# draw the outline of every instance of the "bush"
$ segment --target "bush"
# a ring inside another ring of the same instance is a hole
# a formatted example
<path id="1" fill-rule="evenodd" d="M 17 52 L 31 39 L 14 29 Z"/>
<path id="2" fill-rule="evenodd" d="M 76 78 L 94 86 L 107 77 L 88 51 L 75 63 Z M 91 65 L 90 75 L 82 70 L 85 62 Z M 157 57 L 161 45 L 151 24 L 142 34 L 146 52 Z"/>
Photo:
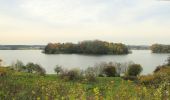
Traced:
<path id="1" fill-rule="evenodd" d="M 95 82 L 97 80 L 95 75 L 93 74 L 89 74 L 91 73 L 85 75 L 85 79 L 89 82 Z"/>
<path id="2" fill-rule="evenodd" d="M 26 68 L 28 73 L 33 73 L 33 72 L 35 69 L 35 64 L 30 62 L 31 63 L 28 63 L 26 64 Z"/>
<path id="3" fill-rule="evenodd" d="M 100 63 L 95 64 L 95 66 L 93 67 L 87 68 L 94 73 L 95 73 L 96 76 L 103 77 L 107 75 L 104 73 L 104 69 L 108 67 L 106 66 L 114 66 L 116 70 L 116 75 L 114 76 L 119 77 L 120 77 L 120 76 L 125 74 L 127 72 L 128 66 L 134 64 L 133 62 L 118 63 L 114 62 L 107 62 L 109 63 L 105 62 Z"/>
<path id="4" fill-rule="evenodd" d="M 141 76 L 138 78 L 140 83 L 146 85 L 154 84 L 155 76 L 153 75 L 145 75 L 147 76 L 144 75 L 142 76 Z"/>
<path id="5" fill-rule="evenodd" d="M 0 77 L 3 76 L 1 77 L 6 76 L 8 76 L 14 73 L 14 72 L 11 68 L 7 67 L 0 67 Z"/>
<path id="6" fill-rule="evenodd" d="M 97 77 L 99 72 L 98 72 L 100 70 L 98 69 L 97 69 L 95 70 L 95 67 L 88 67 L 84 72 L 83 70 L 83 75 L 86 77 L 84 77 L 86 81 L 91 82 L 95 82 L 96 80 L 96 75 Z M 97 70 L 98 70 L 97 72 L 96 70 Z"/>
<path id="7" fill-rule="evenodd" d="M 125 80 L 137 81 L 138 80 L 136 76 L 123 76 L 122 78 Z"/>
<path id="8" fill-rule="evenodd" d="M 70 81 L 71 80 L 77 80 L 79 75 L 79 74 L 78 70 L 70 70 L 67 74 L 67 75 Z"/>
<path id="9" fill-rule="evenodd" d="M 42 65 L 32 63 L 32 62 L 28 63 L 27 63 L 25 67 L 25 71 L 23 72 L 34 73 L 35 73 L 39 75 L 45 75 L 46 74 L 46 70 L 42 67 L 40 66 Z"/>
<path id="10" fill-rule="evenodd" d="M 157 67 L 153 74 L 151 75 L 140 76 L 139 79 L 140 83 L 144 84 L 145 85 L 151 85 L 156 87 L 160 86 L 158 85 L 162 83 L 160 82 L 166 82 L 170 83 L 170 67 L 168 66 L 164 66 L 162 67 Z"/>
<path id="11" fill-rule="evenodd" d="M 6 76 L 7 72 L 7 70 L 5 68 L 1 67 L 0 68 L 0 77 Z"/>
<path id="12" fill-rule="evenodd" d="M 22 61 L 18 60 L 11 65 L 11 67 L 16 71 L 23 72 L 25 72 L 26 69 L 24 63 Z"/>
<path id="13" fill-rule="evenodd" d="M 70 80 L 73 81 L 78 80 L 82 78 L 82 76 L 80 72 L 81 71 L 77 69 L 73 69 L 68 71 L 66 70 L 64 71 L 63 69 L 63 71 L 60 75 L 61 78 L 66 80 Z"/>
<path id="14" fill-rule="evenodd" d="M 166 68 L 168 66 L 160 65 L 162 66 L 157 66 L 155 70 L 154 69 L 154 73 L 156 73 L 160 71 L 162 69 Z"/>
<path id="15" fill-rule="evenodd" d="M 113 66 L 106 66 L 103 70 L 104 74 L 109 77 L 115 77 L 116 73 L 116 68 Z"/>
<path id="16" fill-rule="evenodd" d="M 62 66 L 56 65 L 55 69 L 54 70 L 57 74 L 57 75 L 63 71 Z"/>
<path id="17" fill-rule="evenodd" d="M 128 66 L 127 75 L 130 76 L 135 76 L 139 75 L 142 71 L 143 70 L 140 64 L 133 64 Z"/>
<path id="18" fill-rule="evenodd" d="M 36 73 L 40 75 L 45 75 L 46 73 L 45 69 L 40 66 L 41 65 L 35 64 L 35 73 Z"/>

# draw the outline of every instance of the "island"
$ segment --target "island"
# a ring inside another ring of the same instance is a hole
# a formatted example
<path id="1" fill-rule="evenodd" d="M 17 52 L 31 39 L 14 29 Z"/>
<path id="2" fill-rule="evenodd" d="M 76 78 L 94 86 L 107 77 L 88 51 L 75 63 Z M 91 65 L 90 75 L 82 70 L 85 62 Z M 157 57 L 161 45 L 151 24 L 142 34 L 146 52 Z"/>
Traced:
<path id="1" fill-rule="evenodd" d="M 85 40 L 87 41 L 83 41 L 76 44 L 72 43 L 49 43 L 45 46 L 44 51 L 45 54 L 74 54 L 72 53 L 77 54 L 127 54 L 129 53 L 129 49 L 128 48 L 125 44 L 119 43 L 115 43 L 98 40 Z"/>
<path id="2" fill-rule="evenodd" d="M 150 48 L 153 54 L 154 53 L 170 53 L 170 45 L 158 44 L 153 44 Z"/>

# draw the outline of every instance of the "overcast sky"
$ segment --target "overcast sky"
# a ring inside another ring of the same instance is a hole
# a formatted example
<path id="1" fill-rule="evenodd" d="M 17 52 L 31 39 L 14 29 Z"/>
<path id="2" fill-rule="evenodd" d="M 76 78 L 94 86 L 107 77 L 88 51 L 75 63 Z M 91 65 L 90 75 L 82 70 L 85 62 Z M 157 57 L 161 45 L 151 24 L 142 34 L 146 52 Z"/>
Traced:
<path id="1" fill-rule="evenodd" d="M 127 44 L 132 44 L 136 45 L 141 44 L 141 45 L 145 44 L 149 45 L 153 43 L 157 43 L 170 44 L 170 1 L 166 0 L 0 0 L 0 44 L 46 44 L 49 42 L 76 42 L 84 40 L 92 40 L 96 39 L 114 42 L 121 42 Z"/>

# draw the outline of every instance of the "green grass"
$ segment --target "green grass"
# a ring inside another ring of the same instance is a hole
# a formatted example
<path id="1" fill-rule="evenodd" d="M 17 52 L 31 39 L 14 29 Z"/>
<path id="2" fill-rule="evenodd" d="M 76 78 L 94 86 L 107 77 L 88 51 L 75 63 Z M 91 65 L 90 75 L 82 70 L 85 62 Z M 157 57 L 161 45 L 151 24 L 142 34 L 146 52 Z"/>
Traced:
<path id="1" fill-rule="evenodd" d="M 0 100 L 53 100 L 87 100 L 85 99 L 92 100 L 136 100 L 141 100 L 160 99 L 165 98 L 164 100 L 168 100 L 167 98 L 169 98 L 170 96 L 169 94 L 165 95 L 164 89 L 164 85 L 161 85 L 161 87 L 157 89 L 146 87 L 135 83 L 131 81 L 126 81 L 122 79 L 119 77 L 98 77 L 96 81 L 97 82 L 89 82 L 84 80 L 72 81 L 66 81 L 60 78 L 56 75 L 51 75 L 41 76 L 34 74 L 25 73 L 17 72 L 9 70 L 5 70 L 9 72 L 4 76 L 0 76 Z M 2 69 L 0 69 L 1 71 L 0 72 L 3 73 Z"/>
<path id="2" fill-rule="evenodd" d="M 28 97 L 35 98 L 39 98 L 37 97 L 45 98 L 45 95 L 49 94 L 46 92 L 50 92 L 52 95 L 58 95 L 57 98 L 67 97 L 67 98 L 71 97 L 68 95 L 75 95 L 74 97 L 78 97 L 77 95 L 82 92 L 85 92 L 85 95 L 90 98 L 94 96 L 94 92 L 93 89 L 97 87 L 98 87 L 99 90 L 101 95 L 104 97 L 106 94 L 107 89 L 109 86 L 113 86 L 113 90 L 114 88 L 115 92 L 120 85 L 123 80 L 120 78 L 119 77 L 115 78 L 97 78 L 97 81 L 95 82 L 76 81 L 66 81 L 61 79 L 55 75 L 37 76 L 39 75 L 32 74 L 15 72 L 11 75 L 6 76 L 4 77 L 0 77 L 1 83 L 0 81 L 0 85 L 1 91 L 0 89 L 1 97 L 1 98 L 6 99 L 4 98 L 11 99 L 7 97 L 12 97 L 18 99 L 31 99 Z M 38 92 L 36 94 L 36 96 L 34 96 L 34 92 Z M 55 91 L 56 93 L 51 93 L 52 92 L 50 91 Z M 26 94 L 25 98 L 22 98 L 24 94 L 25 96 Z M 46 88 L 47 90 L 43 89 L 42 88 L 42 87 Z M 47 91 L 49 89 L 51 90 Z"/>

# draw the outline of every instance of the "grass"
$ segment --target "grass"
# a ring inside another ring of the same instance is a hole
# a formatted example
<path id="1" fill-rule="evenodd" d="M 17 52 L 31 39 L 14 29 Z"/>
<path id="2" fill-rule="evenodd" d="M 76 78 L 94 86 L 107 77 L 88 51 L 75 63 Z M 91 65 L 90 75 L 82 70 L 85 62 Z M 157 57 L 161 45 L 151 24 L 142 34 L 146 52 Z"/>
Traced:
<path id="1" fill-rule="evenodd" d="M 170 91 L 169 87 L 165 87 L 163 83 L 158 89 L 154 88 L 146 87 L 142 85 L 137 84 L 131 81 L 126 81 L 122 79 L 119 77 L 98 77 L 96 82 L 89 82 L 85 80 L 77 81 L 66 81 L 60 78 L 56 75 L 51 75 L 41 76 L 34 74 L 25 73 L 17 72 L 9 70 L 5 70 L 9 72 L 4 76 L 0 76 L 0 100 L 150 100 L 155 99 L 159 100 L 162 99 L 166 100 L 170 97 L 169 93 Z M 167 90 L 165 95 L 165 93 L 165 88 L 167 88 Z M 3 72 L 1 68 L 1 73 Z"/>

